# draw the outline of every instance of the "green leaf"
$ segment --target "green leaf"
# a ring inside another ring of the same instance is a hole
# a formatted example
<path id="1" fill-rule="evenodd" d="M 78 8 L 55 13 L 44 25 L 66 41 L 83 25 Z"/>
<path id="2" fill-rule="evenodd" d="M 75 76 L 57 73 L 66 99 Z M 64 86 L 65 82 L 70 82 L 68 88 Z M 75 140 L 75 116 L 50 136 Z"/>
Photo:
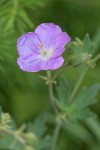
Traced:
<path id="1" fill-rule="evenodd" d="M 47 117 L 47 113 L 45 114 L 44 114 L 38 117 L 33 123 L 29 123 L 28 126 L 27 130 L 28 132 L 32 132 L 35 133 L 38 138 L 38 141 L 35 147 L 36 149 L 37 150 L 46 150 L 50 147 L 51 141 L 51 136 L 47 135 L 45 137 L 46 130 L 47 132 L 47 126 L 46 128 L 45 122 Z"/>
<path id="2" fill-rule="evenodd" d="M 68 83 L 64 77 L 65 76 L 61 76 L 58 82 L 58 86 L 56 88 L 58 100 L 57 98 L 56 102 L 58 106 L 61 110 L 65 110 L 67 106 L 69 97 L 71 92 L 71 90 Z"/>
<path id="3" fill-rule="evenodd" d="M 6 133 L 6 134 L 1 135 L 0 133 L 0 148 L 4 149 L 15 150 L 22 150 L 23 148 L 23 146 L 12 136 Z"/>
<path id="4" fill-rule="evenodd" d="M 83 108 L 85 109 L 74 109 L 71 111 L 70 109 L 70 113 L 69 111 L 67 115 L 68 115 L 68 120 L 72 122 L 77 122 L 78 120 L 82 120 L 90 118 L 96 118 L 96 114 L 93 112 L 88 108 Z"/>
<path id="5" fill-rule="evenodd" d="M 96 98 L 95 98 L 97 94 L 100 89 L 100 84 L 96 84 L 90 87 L 81 89 L 77 94 L 73 100 L 67 108 L 66 110 L 67 116 L 68 119 L 72 121 L 76 121 L 80 119 L 81 120 L 91 117 L 96 117 L 95 113 L 94 113 L 87 107 L 89 106 L 95 103 L 96 103 Z"/>
<path id="6" fill-rule="evenodd" d="M 83 51 L 91 54 L 92 53 L 94 52 L 94 48 L 95 46 L 93 42 L 91 40 L 89 34 L 86 34 L 85 38 L 84 36 L 83 44 L 84 42 L 83 47 Z"/>
<path id="7" fill-rule="evenodd" d="M 96 103 L 96 98 L 95 98 L 97 94 L 100 89 L 100 84 L 96 84 L 88 88 L 84 88 L 80 90 L 74 99 L 71 105 L 71 107 L 79 109 L 82 108 L 86 107 L 92 104 Z"/>
<path id="8" fill-rule="evenodd" d="M 45 150 L 49 149 L 49 148 L 51 144 L 51 137 L 46 137 L 44 138 L 39 141 L 37 147 L 36 145 L 36 150 Z"/>
<path id="9" fill-rule="evenodd" d="M 38 138 L 41 138 L 44 134 L 47 129 L 46 125 L 45 124 L 45 116 L 41 115 L 43 116 L 39 116 L 33 123 L 29 123 L 28 126 L 27 130 L 28 132 L 32 132 L 36 134 Z"/>

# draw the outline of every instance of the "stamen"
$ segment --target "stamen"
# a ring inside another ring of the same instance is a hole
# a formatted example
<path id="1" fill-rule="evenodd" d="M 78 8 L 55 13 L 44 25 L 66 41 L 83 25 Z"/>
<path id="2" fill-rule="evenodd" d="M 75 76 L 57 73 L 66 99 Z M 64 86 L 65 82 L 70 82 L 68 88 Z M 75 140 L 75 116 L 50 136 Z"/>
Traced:
<path id="1" fill-rule="evenodd" d="M 44 47 L 43 46 L 42 43 L 39 43 L 38 46 L 40 48 Z"/>
<path id="2" fill-rule="evenodd" d="M 43 49 L 42 51 L 41 49 L 41 54 L 40 54 L 43 59 L 47 59 L 51 57 L 52 55 L 52 51 L 51 50 L 47 50 Z"/>

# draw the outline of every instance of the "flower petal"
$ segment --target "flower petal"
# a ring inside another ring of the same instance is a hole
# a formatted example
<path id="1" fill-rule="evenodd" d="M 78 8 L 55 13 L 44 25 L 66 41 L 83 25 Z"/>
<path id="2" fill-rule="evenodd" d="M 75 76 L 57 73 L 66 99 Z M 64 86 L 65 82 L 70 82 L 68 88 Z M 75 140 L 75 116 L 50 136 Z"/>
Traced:
<path id="1" fill-rule="evenodd" d="M 17 62 L 20 67 L 23 71 L 32 72 L 37 72 L 41 70 L 53 70 L 57 69 L 62 66 L 64 61 L 63 57 L 59 57 L 54 59 L 49 59 L 51 60 L 45 61 L 41 60 L 39 57 L 35 58 L 32 56 L 28 56 L 30 57 L 22 58 L 24 57 L 19 57 L 17 60 Z"/>
<path id="2" fill-rule="evenodd" d="M 54 57 L 57 57 L 61 55 L 64 51 L 65 50 L 64 47 L 71 39 L 66 32 L 63 32 L 61 33 L 56 37 L 51 46 L 54 51 Z"/>
<path id="3" fill-rule="evenodd" d="M 61 57 L 55 58 L 49 59 L 49 60 L 44 62 L 44 63 L 41 64 L 41 70 L 53 70 L 57 69 L 62 66 L 64 61 L 63 57 L 59 56 Z"/>
<path id="4" fill-rule="evenodd" d="M 28 56 L 30 57 L 22 58 L 24 57 L 19 57 L 17 60 L 17 62 L 20 67 L 23 71 L 32 72 L 36 72 L 41 70 L 40 67 L 41 61 L 38 57 L 36 58 L 33 56 Z"/>
<path id="5" fill-rule="evenodd" d="M 17 46 L 18 51 L 19 55 L 25 57 L 33 53 L 38 54 L 39 47 L 39 43 L 40 45 L 41 43 L 39 39 L 38 35 L 32 32 L 30 32 L 28 33 L 23 35 L 18 39 Z"/>
<path id="6" fill-rule="evenodd" d="M 57 25 L 55 25 L 52 23 L 44 23 L 40 25 L 35 29 L 35 33 L 38 34 L 39 37 L 42 43 L 44 48 L 48 48 L 52 42 L 55 38 L 57 35 L 58 37 L 58 34 L 62 32 L 61 28 Z"/>

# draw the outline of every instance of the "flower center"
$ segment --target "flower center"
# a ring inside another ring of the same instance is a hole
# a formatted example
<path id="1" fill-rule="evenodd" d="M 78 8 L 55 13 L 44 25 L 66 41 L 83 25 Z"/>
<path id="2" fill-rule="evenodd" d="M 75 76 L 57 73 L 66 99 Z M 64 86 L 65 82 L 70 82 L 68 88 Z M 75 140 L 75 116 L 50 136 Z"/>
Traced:
<path id="1" fill-rule="evenodd" d="M 49 50 L 42 49 L 40 52 L 40 54 L 43 59 L 47 59 L 51 57 L 52 56 L 52 52 L 53 51 Z"/>

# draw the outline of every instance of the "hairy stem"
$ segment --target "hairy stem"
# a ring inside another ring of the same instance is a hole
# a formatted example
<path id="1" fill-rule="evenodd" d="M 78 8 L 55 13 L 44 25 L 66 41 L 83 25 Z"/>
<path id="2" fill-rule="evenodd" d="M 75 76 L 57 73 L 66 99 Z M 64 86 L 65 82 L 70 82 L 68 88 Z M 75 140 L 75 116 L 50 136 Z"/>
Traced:
<path id="1" fill-rule="evenodd" d="M 48 87 L 49 96 L 51 104 L 52 107 L 54 112 L 55 112 L 56 115 L 58 112 L 57 108 L 55 104 L 55 98 L 53 92 L 53 84 L 52 86 L 53 83 L 51 79 L 51 73 L 48 69 L 47 73 Z"/>
<path id="2" fill-rule="evenodd" d="M 51 75 L 51 73 L 48 69 L 47 73 L 47 77 L 48 81 L 47 79 L 48 83 L 48 90 L 50 99 L 51 105 L 56 115 L 56 123 L 54 131 L 53 136 L 51 147 L 51 149 L 49 150 L 56 150 L 56 145 L 60 130 L 62 121 L 58 118 L 58 113 L 59 113 L 57 108 L 55 104 L 55 98 L 53 94 L 53 85 L 51 84 L 53 84 L 52 80 L 53 82 Z"/>
<path id="3" fill-rule="evenodd" d="M 75 86 L 70 97 L 69 102 L 71 102 L 76 94 L 80 86 L 80 85 L 84 78 L 89 68 L 88 66 L 84 69 L 83 70 L 78 81 Z M 100 52 L 93 60 L 93 62 L 97 62 L 100 58 Z"/>
<path id="4" fill-rule="evenodd" d="M 99 60 L 100 58 L 100 52 L 98 55 L 97 54 L 93 60 L 93 62 L 95 62 Z"/>
<path id="5" fill-rule="evenodd" d="M 56 150 L 56 146 L 59 134 L 61 127 L 62 123 L 60 119 L 57 118 L 56 123 L 55 129 L 54 130 L 53 139 L 51 147 L 51 150 Z"/>
<path id="6" fill-rule="evenodd" d="M 85 76 L 89 68 L 90 67 L 87 67 L 84 69 L 83 70 L 74 88 L 70 97 L 69 102 L 71 102 L 76 94 Z"/>

